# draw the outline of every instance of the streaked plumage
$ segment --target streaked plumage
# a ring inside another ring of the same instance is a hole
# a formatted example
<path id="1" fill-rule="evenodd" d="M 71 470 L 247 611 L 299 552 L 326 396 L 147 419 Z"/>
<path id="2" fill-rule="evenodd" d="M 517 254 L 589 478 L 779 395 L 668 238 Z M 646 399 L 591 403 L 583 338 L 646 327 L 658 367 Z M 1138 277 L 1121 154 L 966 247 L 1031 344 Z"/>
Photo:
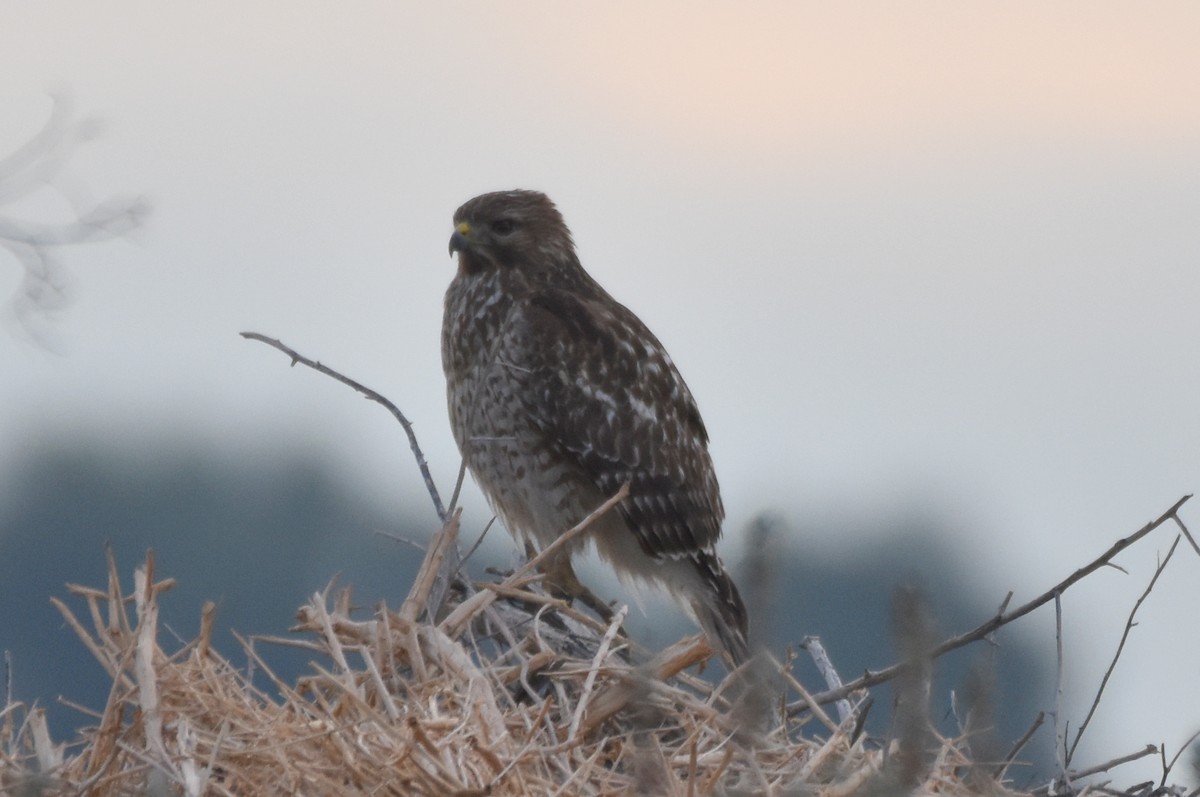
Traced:
<path id="1" fill-rule="evenodd" d="M 596 283 L 579 264 L 569 231 L 555 206 L 542 193 L 510 190 L 476 197 L 457 209 L 450 253 L 459 252 L 458 271 L 446 294 L 442 344 L 451 426 L 469 469 L 510 533 L 540 548 L 547 545 L 630 481 L 630 495 L 588 535 L 621 576 L 661 584 L 691 611 L 714 644 L 736 663 L 746 657 L 746 614 L 738 592 L 715 553 L 724 513 L 705 428 L 691 393 L 662 345 L 640 320 Z M 547 576 L 553 585 L 571 594 L 577 586 L 567 553 Z"/>

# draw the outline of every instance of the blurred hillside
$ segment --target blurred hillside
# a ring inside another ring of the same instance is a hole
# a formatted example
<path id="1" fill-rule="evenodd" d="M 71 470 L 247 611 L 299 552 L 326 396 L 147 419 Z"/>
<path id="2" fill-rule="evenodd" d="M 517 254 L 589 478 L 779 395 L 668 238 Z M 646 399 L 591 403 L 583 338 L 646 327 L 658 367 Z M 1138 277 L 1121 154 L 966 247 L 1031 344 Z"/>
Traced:
<path id="1" fill-rule="evenodd" d="M 421 556 L 417 549 L 375 533 L 378 529 L 418 541 L 429 536 L 432 509 L 422 505 L 399 517 L 369 503 L 312 458 L 294 452 L 259 461 L 233 460 L 218 451 L 192 448 L 165 439 L 140 454 L 103 445 L 34 447 L 4 478 L 0 504 L 0 649 L 12 652 L 15 698 L 48 706 L 55 735 L 61 739 L 88 719 L 56 703 L 57 695 L 98 710 L 104 703 L 109 681 L 48 602 L 51 595 L 66 596 L 65 583 L 104 584 L 104 546 L 111 543 L 124 576 L 142 559 L 147 548 L 155 549 L 159 577 L 175 577 L 179 584 L 162 600 L 163 622 L 184 638 L 195 636 L 202 602 L 218 601 L 216 644 L 235 661 L 242 658 L 228 629 L 244 634 L 284 634 L 303 599 L 339 575 L 339 583 L 352 585 L 356 604 L 367 607 L 381 600 L 397 606 L 406 593 Z M 764 520 L 743 537 L 768 565 L 766 572 L 746 573 L 751 558 L 738 551 L 725 551 L 778 653 L 807 634 L 818 635 L 845 679 L 894 661 L 889 626 L 891 596 L 898 585 L 915 583 L 926 591 L 942 636 L 972 627 L 995 611 L 991 596 L 971 595 L 972 563 L 952 561 L 937 540 L 936 515 L 907 514 L 884 544 L 874 544 L 848 560 L 821 560 L 797 542 L 834 529 L 787 530 L 780 521 Z M 951 709 L 951 690 L 962 690 L 968 668 L 984 662 L 996 669 L 999 739 L 1005 749 L 1054 698 L 1046 667 L 1032 656 L 1017 627 L 1002 629 L 999 647 L 974 646 L 939 661 L 931 714 L 946 733 L 957 733 Z M 635 608 L 628 623 L 634 636 L 653 646 L 693 631 L 677 612 L 668 625 L 655 610 L 653 623 Z M 289 680 L 305 669 L 307 656 L 295 651 L 259 647 L 270 665 Z M 470 564 L 477 579 L 487 564 L 507 564 L 513 548 L 501 532 Z M 835 526 L 838 535 L 877 539 L 867 521 L 847 518 Z M 892 707 L 875 703 L 868 726 L 876 733 L 886 731 Z M 797 671 L 814 692 L 823 685 L 802 651 Z M 1046 743 L 1027 748 L 1027 757 L 1049 749 Z M 479 529 L 484 519 L 472 517 L 465 528 Z"/>

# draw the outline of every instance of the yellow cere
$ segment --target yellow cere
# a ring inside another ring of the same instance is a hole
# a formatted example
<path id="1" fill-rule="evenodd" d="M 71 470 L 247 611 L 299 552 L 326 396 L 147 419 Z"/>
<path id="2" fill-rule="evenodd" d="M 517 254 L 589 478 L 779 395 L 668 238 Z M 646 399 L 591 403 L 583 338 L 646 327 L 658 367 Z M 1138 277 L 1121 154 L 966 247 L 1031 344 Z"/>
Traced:
<path id="1" fill-rule="evenodd" d="M 458 233 L 464 235 L 468 235 L 470 232 L 470 227 L 469 223 L 464 221 L 459 223 L 455 228 Z"/>

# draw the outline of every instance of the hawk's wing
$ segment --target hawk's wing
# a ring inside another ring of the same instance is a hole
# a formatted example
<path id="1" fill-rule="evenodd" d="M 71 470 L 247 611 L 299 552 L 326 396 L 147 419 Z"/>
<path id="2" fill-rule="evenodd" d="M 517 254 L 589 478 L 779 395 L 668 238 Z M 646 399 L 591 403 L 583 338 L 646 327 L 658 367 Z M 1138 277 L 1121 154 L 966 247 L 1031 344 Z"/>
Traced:
<path id="1" fill-rule="evenodd" d="M 604 495 L 612 495 L 628 480 L 631 494 L 618 508 L 647 555 L 676 557 L 716 545 L 724 513 L 714 469 L 707 448 L 708 436 L 691 393 L 662 345 L 634 314 L 614 300 L 600 302 L 555 289 L 544 289 L 518 301 L 510 315 L 500 354 L 528 380 L 532 421 L 544 431 L 555 448 L 580 468 Z"/>

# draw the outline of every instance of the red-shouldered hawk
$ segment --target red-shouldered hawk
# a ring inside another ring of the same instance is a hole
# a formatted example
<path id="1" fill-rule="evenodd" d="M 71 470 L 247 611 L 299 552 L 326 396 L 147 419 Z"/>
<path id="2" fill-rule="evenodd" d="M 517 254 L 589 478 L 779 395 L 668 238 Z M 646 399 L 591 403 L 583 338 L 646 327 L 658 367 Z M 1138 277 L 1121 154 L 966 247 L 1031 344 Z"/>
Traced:
<path id="1" fill-rule="evenodd" d="M 475 196 L 456 211 L 449 252 L 459 254 L 457 273 L 446 292 L 442 352 L 452 430 L 468 467 L 508 531 L 528 545 L 546 547 L 629 481 L 631 493 L 587 535 L 623 580 L 646 581 L 664 586 L 693 615 L 710 640 L 735 664 L 747 656 L 747 616 L 739 593 L 715 552 L 724 513 L 705 428 L 693 396 L 663 346 L 635 314 L 611 297 L 580 265 L 570 233 L 555 205 L 543 193 L 516 190 Z M 549 586 L 567 595 L 591 595 L 576 579 L 569 559 L 584 543 L 579 543 L 546 568 Z"/>

